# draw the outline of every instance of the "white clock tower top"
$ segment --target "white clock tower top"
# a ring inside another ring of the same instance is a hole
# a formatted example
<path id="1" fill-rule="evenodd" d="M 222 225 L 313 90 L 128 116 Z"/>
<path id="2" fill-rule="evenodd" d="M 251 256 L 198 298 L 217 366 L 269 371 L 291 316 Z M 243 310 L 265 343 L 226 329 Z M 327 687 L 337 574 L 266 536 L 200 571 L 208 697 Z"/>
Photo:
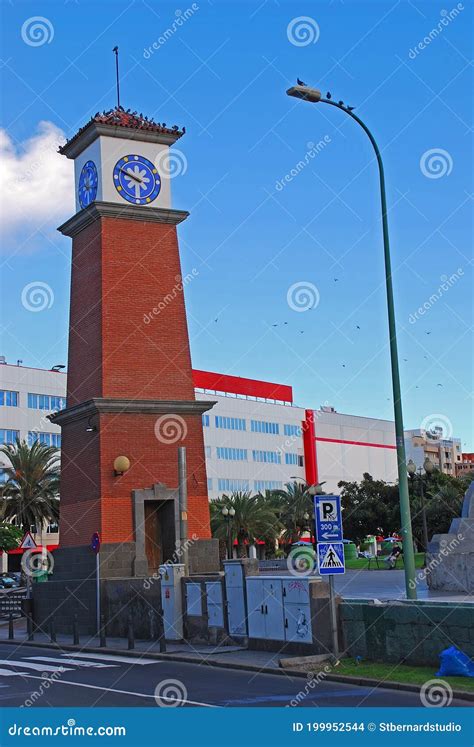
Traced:
<path id="1" fill-rule="evenodd" d="M 75 161 L 75 181 L 76 211 L 81 211 L 94 201 L 125 206 L 130 205 L 167 209 L 171 209 L 170 170 L 168 162 L 170 146 L 185 133 L 185 129 L 175 126 L 170 128 L 134 112 L 126 111 L 120 107 L 94 116 L 87 124 L 60 149 L 60 153 Z"/>

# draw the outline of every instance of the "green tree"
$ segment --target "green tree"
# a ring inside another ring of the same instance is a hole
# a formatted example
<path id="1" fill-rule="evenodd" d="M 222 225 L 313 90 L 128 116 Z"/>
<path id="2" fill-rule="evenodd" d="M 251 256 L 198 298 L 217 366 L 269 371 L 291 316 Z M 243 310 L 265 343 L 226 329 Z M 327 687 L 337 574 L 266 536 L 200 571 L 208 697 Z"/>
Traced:
<path id="1" fill-rule="evenodd" d="M 232 508 L 236 511 L 230 523 L 232 541 L 237 540 L 239 557 L 246 557 L 246 545 L 254 543 L 257 539 L 265 541 L 277 538 L 280 532 L 280 525 L 274 508 L 266 496 L 259 495 L 253 495 L 249 492 L 234 492 L 229 495 L 225 494 L 210 504 L 211 520 L 211 530 L 213 536 L 223 540 L 227 539 L 229 520 L 222 515 L 222 507 Z"/>
<path id="2" fill-rule="evenodd" d="M 23 531 L 14 525 L 7 522 L 0 522 L 0 550 L 7 552 L 10 550 L 17 548 L 23 535 Z"/>
<path id="3" fill-rule="evenodd" d="M 285 543 L 292 543 L 298 541 L 301 537 L 303 531 L 310 529 L 314 524 L 314 497 L 308 493 L 308 485 L 300 481 L 296 481 L 285 484 L 285 489 L 272 491 L 272 496 L 270 499 L 278 516 L 283 528 L 282 537 Z"/>
<path id="4" fill-rule="evenodd" d="M 26 533 L 34 523 L 39 529 L 46 522 L 57 521 L 59 517 L 59 451 L 54 447 L 47 446 L 36 440 L 31 447 L 24 441 L 17 440 L 15 444 L 4 445 L 0 450 L 8 459 L 12 466 L 6 468 L 8 478 L 1 490 L 0 517 L 8 521 L 14 521 Z"/>
<path id="5" fill-rule="evenodd" d="M 382 528 L 385 535 L 400 529 L 400 518 L 398 486 L 389 484 L 382 480 L 374 480 L 370 474 L 364 472 L 362 482 L 348 482 L 342 481 L 337 484 L 341 489 L 341 505 L 343 509 L 343 515 L 344 537 L 360 543 L 368 534 L 378 534 Z"/>

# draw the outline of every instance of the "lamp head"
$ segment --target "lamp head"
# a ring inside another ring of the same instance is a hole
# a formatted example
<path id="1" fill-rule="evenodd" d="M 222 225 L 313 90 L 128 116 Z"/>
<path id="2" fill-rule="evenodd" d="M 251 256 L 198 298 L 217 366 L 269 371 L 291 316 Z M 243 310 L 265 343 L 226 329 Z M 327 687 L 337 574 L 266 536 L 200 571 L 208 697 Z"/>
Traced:
<path id="1" fill-rule="evenodd" d="M 114 470 L 115 476 L 121 476 L 130 469 L 130 460 L 125 456 L 119 456 L 115 458 L 113 468 L 114 466 Z"/>
<path id="2" fill-rule="evenodd" d="M 229 515 L 232 517 L 234 517 L 236 512 L 235 513 L 235 508 L 231 507 L 229 509 Z"/>
<path id="3" fill-rule="evenodd" d="M 227 516 L 229 513 L 229 509 L 225 506 L 224 506 L 221 511 L 221 512 L 223 516 Z"/>
<path id="4" fill-rule="evenodd" d="M 318 103 L 321 99 L 321 92 L 317 89 L 312 88 L 308 86 L 297 85 L 291 87 L 286 91 L 287 95 L 293 97 L 311 102 L 312 103 Z"/>
<path id="5" fill-rule="evenodd" d="M 413 461 L 411 458 L 407 464 L 407 470 L 408 474 L 413 475 L 415 474 L 416 470 L 416 465 Z"/>
<path id="6" fill-rule="evenodd" d="M 435 468 L 435 466 L 431 460 L 427 457 L 424 462 L 423 466 L 426 473 L 428 474 L 432 473 Z"/>

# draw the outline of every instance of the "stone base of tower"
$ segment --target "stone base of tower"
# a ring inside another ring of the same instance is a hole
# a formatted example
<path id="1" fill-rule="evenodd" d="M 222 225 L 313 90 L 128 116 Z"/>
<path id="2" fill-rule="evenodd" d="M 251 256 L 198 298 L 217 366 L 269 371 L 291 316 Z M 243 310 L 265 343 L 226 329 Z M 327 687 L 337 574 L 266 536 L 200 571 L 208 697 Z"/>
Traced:
<path id="1" fill-rule="evenodd" d="M 135 637 L 139 639 L 152 640 L 158 638 L 160 627 L 161 593 L 160 579 L 156 570 L 140 577 L 132 574 L 136 564 L 136 542 L 127 543 L 102 545 L 100 552 L 100 578 L 101 614 L 104 618 L 107 636 L 126 637 L 129 621 L 132 621 Z M 52 620 L 57 633 L 72 634 L 74 619 L 76 615 L 80 635 L 95 636 L 97 629 L 97 602 L 96 557 L 89 547 L 70 547 L 57 549 L 54 554 L 54 570 L 49 582 L 33 586 L 33 611 L 34 621 L 40 631 L 48 635 Z M 190 575 L 199 575 L 218 572 L 219 568 L 219 544 L 217 539 L 190 540 L 188 554 Z"/>

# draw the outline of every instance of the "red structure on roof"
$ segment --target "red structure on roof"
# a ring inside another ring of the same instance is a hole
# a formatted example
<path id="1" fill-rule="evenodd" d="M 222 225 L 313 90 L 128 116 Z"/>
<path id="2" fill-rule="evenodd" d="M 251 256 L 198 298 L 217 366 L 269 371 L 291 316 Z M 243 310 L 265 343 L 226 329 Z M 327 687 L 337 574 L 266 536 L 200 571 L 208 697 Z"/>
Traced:
<path id="1" fill-rule="evenodd" d="M 63 146 L 59 148 L 59 152 L 66 155 L 70 145 L 78 139 L 86 129 L 95 124 L 124 128 L 130 130 L 137 130 L 172 135 L 175 140 L 181 137 L 185 132 L 185 128 L 180 128 L 176 125 L 169 127 L 164 123 L 159 123 L 145 116 L 141 113 L 134 112 L 118 107 L 102 113 L 98 112 L 70 139 Z"/>
<path id="2" fill-rule="evenodd" d="M 193 380 L 195 387 L 210 390 L 238 394 L 266 399 L 275 400 L 289 403 L 293 403 L 293 394 L 291 386 L 239 377 L 193 369 Z"/>

